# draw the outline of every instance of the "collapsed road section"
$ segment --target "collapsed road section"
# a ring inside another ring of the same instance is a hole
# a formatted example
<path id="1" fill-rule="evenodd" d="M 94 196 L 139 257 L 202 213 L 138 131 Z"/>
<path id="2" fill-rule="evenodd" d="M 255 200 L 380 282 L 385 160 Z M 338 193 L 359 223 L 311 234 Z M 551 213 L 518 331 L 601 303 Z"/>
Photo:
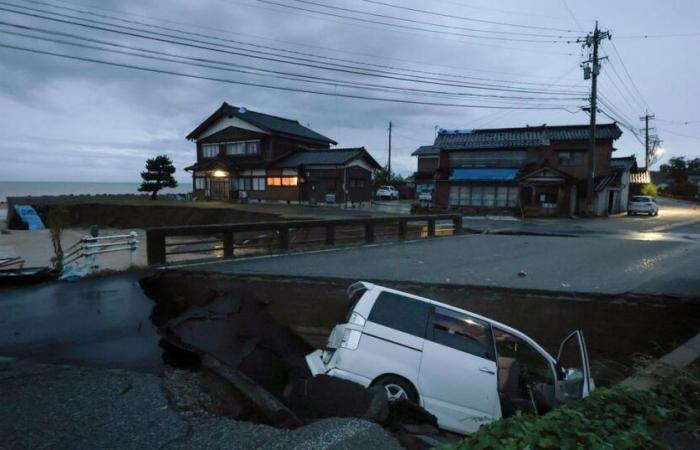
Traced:
<path id="1" fill-rule="evenodd" d="M 423 448 L 450 437 L 438 431 L 436 418 L 409 401 L 389 402 L 385 389 L 381 386 L 368 388 L 354 382 L 324 375 L 312 377 L 304 357 L 313 351 L 313 347 L 277 321 L 269 314 L 263 301 L 244 288 L 222 293 L 212 289 L 205 298 L 194 299 L 185 297 L 159 299 L 151 318 L 164 339 L 165 358 L 170 364 L 184 366 L 195 372 L 199 387 L 210 400 L 203 405 L 211 413 L 281 428 L 297 428 L 316 420 L 334 417 L 352 417 L 377 422 L 396 434 L 400 442 L 409 448 Z"/>
<path id="2" fill-rule="evenodd" d="M 434 443 L 446 436 L 435 429 L 435 417 L 407 402 L 387 403 L 387 389 L 378 389 L 323 375 L 312 377 L 304 358 L 316 348 L 325 348 L 332 328 L 339 323 L 347 323 L 356 298 L 347 298 L 344 291 L 350 280 L 309 279 L 236 276 L 206 273 L 165 271 L 141 281 L 144 292 L 157 302 L 152 318 L 165 342 L 165 359 L 175 365 L 187 361 L 196 371 L 199 386 L 224 406 L 217 411 L 238 419 L 292 428 L 323 417 L 347 416 L 373 420 L 403 434 L 403 439 L 426 445 L 426 439 Z M 668 298 L 642 298 L 626 296 L 554 296 L 543 293 L 458 286 L 439 287 L 402 283 L 401 290 L 417 293 L 515 325 L 556 355 L 560 339 L 572 329 L 584 329 L 589 345 L 592 366 L 584 370 L 600 384 L 607 384 L 627 375 L 635 354 L 654 355 L 696 331 L 698 323 L 698 302 Z M 521 400 L 537 409 L 542 403 L 532 388 L 536 383 L 526 383 Z M 513 343 L 500 339 L 503 348 L 513 349 Z M 506 371 L 498 376 L 508 379 Z"/>

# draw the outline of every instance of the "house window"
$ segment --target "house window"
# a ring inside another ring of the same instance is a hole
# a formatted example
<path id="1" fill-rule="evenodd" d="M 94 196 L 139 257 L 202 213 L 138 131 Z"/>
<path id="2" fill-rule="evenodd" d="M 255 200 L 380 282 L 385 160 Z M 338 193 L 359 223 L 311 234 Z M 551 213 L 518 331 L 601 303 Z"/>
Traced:
<path id="1" fill-rule="evenodd" d="M 219 153 L 219 145 L 217 144 L 203 144 L 202 147 L 202 157 L 205 158 L 212 158 L 218 155 Z"/>
<path id="2" fill-rule="evenodd" d="M 240 141 L 238 142 L 232 142 L 226 143 L 226 154 L 232 156 L 244 155 L 249 154 L 255 154 L 259 153 L 260 149 L 260 141 Z"/>
<path id="3" fill-rule="evenodd" d="M 198 190 L 204 190 L 205 188 L 205 178 L 201 177 L 197 177 L 194 179 L 195 189 Z"/>
<path id="4" fill-rule="evenodd" d="M 237 179 L 238 190 L 251 191 L 266 191 L 265 177 L 241 177 Z"/>
<path id="5" fill-rule="evenodd" d="M 564 166 L 578 166 L 582 164 L 583 160 L 584 152 L 580 151 L 564 151 L 559 153 L 558 157 L 559 159 L 559 165 Z"/>
<path id="6" fill-rule="evenodd" d="M 364 188 L 364 179 L 356 178 L 352 178 L 350 181 L 350 187 L 353 188 Z"/>
<path id="7" fill-rule="evenodd" d="M 461 206 L 484 207 L 513 207 L 517 206 L 518 190 L 517 186 L 489 185 L 466 186 L 452 185 L 450 189 L 448 201 L 450 206 L 457 207 Z"/>
<path id="8" fill-rule="evenodd" d="M 229 155 L 240 155 L 245 154 L 245 142 L 236 142 L 232 143 L 227 143 L 226 146 L 226 154 Z"/>
<path id="9" fill-rule="evenodd" d="M 298 186 L 298 177 L 292 177 L 286 176 L 284 177 L 267 177 L 267 186 Z"/>

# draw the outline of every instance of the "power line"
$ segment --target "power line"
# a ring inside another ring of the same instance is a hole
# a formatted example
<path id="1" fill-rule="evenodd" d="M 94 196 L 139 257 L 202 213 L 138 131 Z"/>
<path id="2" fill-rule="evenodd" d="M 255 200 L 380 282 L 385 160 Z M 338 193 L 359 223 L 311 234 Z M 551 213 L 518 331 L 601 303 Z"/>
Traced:
<path id="1" fill-rule="evenodd" d="M 523 77 L 534 77 L 530 74 L 516 73 L 511 72 L 490 70 L 481 68 L 474 68 L 460 67 L 434 63 L 423 61 L 409 60 L 386 55 L 379 55 L 339 48 L 332 48 L 306 43 L 302 43 L 247 33 L 235 32 L 229 29 L 224 29 L 211 26 L 204 26 L 192 23 L 175 21 L 122 11 L 77 3 L 64 0 L 54 0 L 54 2 L 91 9 L 119 14 L 126 16 L 137 17 L 147 19 L 152 21 L 173 24 L 182 26 L 219 32 L 224 34 L 233 35 L 244 36 L 308 48 L 312 48 L 329 51 L 381 59 L 384 60 L 391 60 L 410 63 L 414 65 L 423 65 L 453 69 L 487 73 L 494 73 L 504 75 L 517 75 Z M 42 4 L 47 5 L 53 8 L 64 9 L 70 9 L 53 4 L 29 0 L 18 0 L 33 4 Z M 527 83 L 514 80 L 492 80 L 516 83 Z M 90 14 L 97 15 L 96 13 L 88 11 L 84 11 L 85 14 Z M 440 75 L 460 77 L 458 75 L 446 74 L 440 74 Z M 549 78 L 544 75 L 538 75 L 537 78 Z M 155 27 L 155 25 L 149 24 L 144 25 Z M 466 5 L 459 5 L 465 7 L 469 7 Z M 212 38 L 218 39 L 221 37 L 214 37 Z M 518 13 L 526 15 L 528 13 Z M 546 83 L 536 83 L 539 84 L 548 84 Z"/>
<path id="2" fill-rule="evenodd" d="M 463 108 L 540 110 L 563 110 L 571 113 L 567 108 L 554 106 L 550 107 L 528 106 L 522 106 L 516 107 L 508 106 L 466 104 L 427 102 L 392 98 L 374 97 L 359 95 L 334 93 L 330 92 L 286 87 L 218 78 L 185 73 L 109 61 L 92 58 L 64 54 L 0 43 L 0 48 L 12 49 L 20 51 L 94 63 L 142 71 L 218 82 L 300 93 L 305 93 L 328 96 L 333 96 L 357 99 L 399 103 L 430 106 L 458 107 Z"/>
<path id="3" fill-rule="evenodd" d="M 579 30 L 574 30 L 558 28 L 546 27 L 511 23 L 487 20 L 442 13 L 438 12 L 409 7 L 375 0 L 362 0 L 366 2 L 402 10 L 422 13 L 437 16 L 474 22 L 492 24 L 506 26 L 529 29 L 534 29 L 552 31 L 557 31 L 571 33 L 575 31 L 581 31 Z"/>
<path id="4" fill-rule="evenodd" d="M 617 56 L 617 57 L 621 64 L 623 69 L 630 81 L 632 86 L 639 96 L 640 99 L 644 104 L 648 109 L 648 105 L 633 79 L 630 74 L 623 60 L 621 55 L 617 49 L 616 45 L 615 45 L 614 41 L 611 41 L 612 46 L 613 50 Z"/>
<path id="5" fill-rule="evenodd" d="M 553 40 L 511 38 L 507 37 L 493 36 L 486 36 L 446 31 L 442 31 L 382 21 L 351 16 L 286 4 L 270 0 L 257 0 L 258 2 L 312 13 L 350 20 L 392 27 L 410 30 L 464 37 L 503 41 L 519 42 L 542 43 L 569 43 L 572 41 L 562 40 L 560 36 Z M 413 21 L 409 19 L 404 19 L 391 16 L 382 15 L 328 5 L 302 0 L 292 0 L 301 3 L 310 4 L 336 10 L 389 18 L 393 20 L 399 20 L 417 23 L 422 23 L 419 21 Z M 448 27 L 448 26 L 436 24 L 431 24 L 431 26 L 437 26 Z M 512 33 L 503 33 L 506 34 L 514 34 Z"/>
<path id="6" fill-rule="evenodd" d="M 113 33 L 131 36 L 173 44 L 262 60 L 325 70 L 420 83 L 476 89 L 538 94 L 544 92 L 533 89 L 472 82 L 468 83 L 430 77 L 412 75 L 397 74 L 388 71 L 331 63 L 325 63 L 303 58 L 281 55 L 269 52 L 252 50 L 245 48 L 195 39 L 115 24 L 57 13 L 43 11 L 11 4 L 12 6 L 62 17 L 80 20 L 85 23 L 1 7 L 2 10 L 31 17 Z M 560 91 L 560 92 L 546 92 L 546 94 L 574 95 L 578 93 Z M 213 45 L 233 50 L 227 50 L 206 46 Z M 119 29 L 105 28 L 99 25 L 105 25 Z M 9 4 L 0 0 L 0 4 Z M 90 25 L 94 23 L 98 25 Z"/>
<path id="7" fill-rule="evenodd" d="M 332 86 L 340 86 L 357 89 L 373 89 L 385 92 L 406 91 L 420 95 L 430 95 L 455 98 L 466 97 L 473 97 L 482 98 L 488 101 L 499 102 L 510 101 L 521 104 L 529 100 L 575 100 L 575 98 L 542 99 L 535 97 L 515 97 L 487 94 L 480 94 L 426 90 L 411 88 L 405 88 L 361 82 L 345 81 L 286 72 L 272 71 L 249 66 L 243 66 L 231 63 L 203 58 L 196 58 L 183 56 L 170 53 L 136 47 L 83 37 L 67 33 L 42 30 L 22 25 L 10 24 L 0 21 L 0 25 L 41 32 L 55 36 L 57 35 L 115 47 L 149 53 L 150 55 L 145 55 L 78 43 L 52 38 L 43 37 L 8 31 L 0 29 L 0 33 L 29 38 L 55 43 L 149 59 L 212 69 L 221 70 L 259 76 L 265 76 L 301 82 L 320 84 Z M 221 67 L 201 63 L 211 63 L 229 67 Z M 240 69 L 250 69 L 265 73 L 258 73 Z M 167 56 L 166 58 L 151 55 L 158 55 Z M 185 61 L 172 59 L 173 58 L 185 59 Z"/>
<path id="8" fill-rule="evenodd" d="M 299 3 L 306 4 L 344 12 L 349 12 L 355 14 L 359 14 L 411 23 L 426 25 L 442 28 L 454 29 L 481 33 L 505 35 L 522 36 L 564 39 L 566 38 L 560 34 L 556 35 L 550 35 L 531 33 L 506 31 L 478 29 L 465 27 L 454 26 L 438 23 L 405 18 L 383 14 L 369 12 L 360 10 L 329 5 L 308 0 L 290 0 Z M 269 0 L 257 0 L 267 4 Z"/>
<path id="9" fill-rule="evenodd" d="M 195 33 L 180 29 L 155 25 L 139 21 L 97 13 L 81 9 L 66 7 L 40 1 L 20 0 L 33 4 L 39 4 L 58 9 L 66 10 L 92 16 L 133 24 L 200 37 L 254 47 L 277 51 L 287 53 L 355 64 L 362 64 L 375 67 L 430 75 L 447 76 L 447 77 L 499 82 L 513 84 L 534 85 L 547 86 L 551 83 L 529 82 L 510 80 L 503 80 L 433 72 L 407 68 L 369 63 L 362 61 L 351 60 L 297 51 L 237 40 L 233 40 L 201 33 Z M 22 7 L 18 5 L 15 7 Z"/>

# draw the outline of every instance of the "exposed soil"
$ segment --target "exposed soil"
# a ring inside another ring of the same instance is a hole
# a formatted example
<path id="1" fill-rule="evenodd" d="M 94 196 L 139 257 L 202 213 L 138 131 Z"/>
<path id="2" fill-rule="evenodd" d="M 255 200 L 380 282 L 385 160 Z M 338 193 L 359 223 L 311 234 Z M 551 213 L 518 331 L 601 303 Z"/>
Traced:
<path id="1" fill-rule="evenodd" d="M 662 296 L 575 294 L 554 294 L 549 292 L 452 285 L 431 285 L 416 283 L 384 283 L 388 286 L 441 301 L 494 319 L 523 331 L 555 355 L 561 340 L 572 330 L 580 329 L 584 332 L 596 382 L 601 386 L 622 379 L 630 374 L 639 355 L 661 356 L 696 334 L 700 326 L 700 300 Z M 150 298 L 174 298 L 205 299 L 207 292 L 202 290 L 202 286 L 222 292 L 244 288 L 269 302 L 267 310 L 279 322 L 290 327 L 312 345 L 322 348 L 333 326 L 344 318 L 349 303 L 344 291 L 348 285 L 358 280 L 298 278 L 274 276 L 241 276 L 200 272 L 169 270 L 142 280 L 141 285 Z"/>
<path id="2" fill-rule="evenodd" d="M 67 227 L 88 227 L 94 225 L 110 228 L 145 228 L 169 225 L 197 225 L 248 222 L 271 221 L 279 219 L 280 215 L 246 211 L 229 207 L 204 207 L 153 203 L 139 204 L 126 204 L 99 202 L 60 202 L 53 200 L 39 198 L 14 201 L 18 204 L 31 204 L 45 223 L 50 208 L 59 205 L 68 210 L 68 220 Z M 13 209 L 8 207 L 8 229 L 22 229 L 26 227 L 16 214 L 12 214 Z"/>

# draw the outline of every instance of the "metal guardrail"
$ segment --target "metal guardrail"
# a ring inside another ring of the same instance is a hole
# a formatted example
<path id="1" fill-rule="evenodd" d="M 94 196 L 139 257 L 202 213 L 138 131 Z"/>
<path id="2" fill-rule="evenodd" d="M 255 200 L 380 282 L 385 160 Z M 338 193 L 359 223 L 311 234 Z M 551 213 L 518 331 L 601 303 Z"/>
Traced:
<path id="1" fill-rule="evenodd" d="M 441 221 L 449 221 L 453 223 L 452 234 L 459 234 L 463 233 L 462 214 L 441 214 L 437 215 L 416 215 L 393 217 L 355 218 L 316 220 L 304 220 L 224 224 L 184 226 L 169 226 L 146 229 L 148 265 L 166 265 L 168 255 L 174 255 L 216 250 L 221 251 L 225 258 L 234 258 L 234 233 L 270 231 L 274 233 L 277 243 L 277 248 L 281 251 L 288 251 L 291 246 L 290 230 L 311 229 L 323 229 L 325 234 L 324 245 L 329 246 L 336 246 L 336 231 L 338 227 L 361 226 L 365 231 L 359 240 L 368 243 L 375 243 L 375 228 L 379 225 L 397 225 L 397 236 L 399 240 L 407 239 L 409 223 L 423 222 L 427 224 L 427 238 L 436 237 L 436 222 Z M 221 246 L 204 250 L 168 251 L 168 247 L 179 245 L 217 244 L 221 242 Z M 185 237 L 194 236 L 205 238 L 207 240 L 191 240 L 174 244 L 166 243 L 167 237 Z"/>

